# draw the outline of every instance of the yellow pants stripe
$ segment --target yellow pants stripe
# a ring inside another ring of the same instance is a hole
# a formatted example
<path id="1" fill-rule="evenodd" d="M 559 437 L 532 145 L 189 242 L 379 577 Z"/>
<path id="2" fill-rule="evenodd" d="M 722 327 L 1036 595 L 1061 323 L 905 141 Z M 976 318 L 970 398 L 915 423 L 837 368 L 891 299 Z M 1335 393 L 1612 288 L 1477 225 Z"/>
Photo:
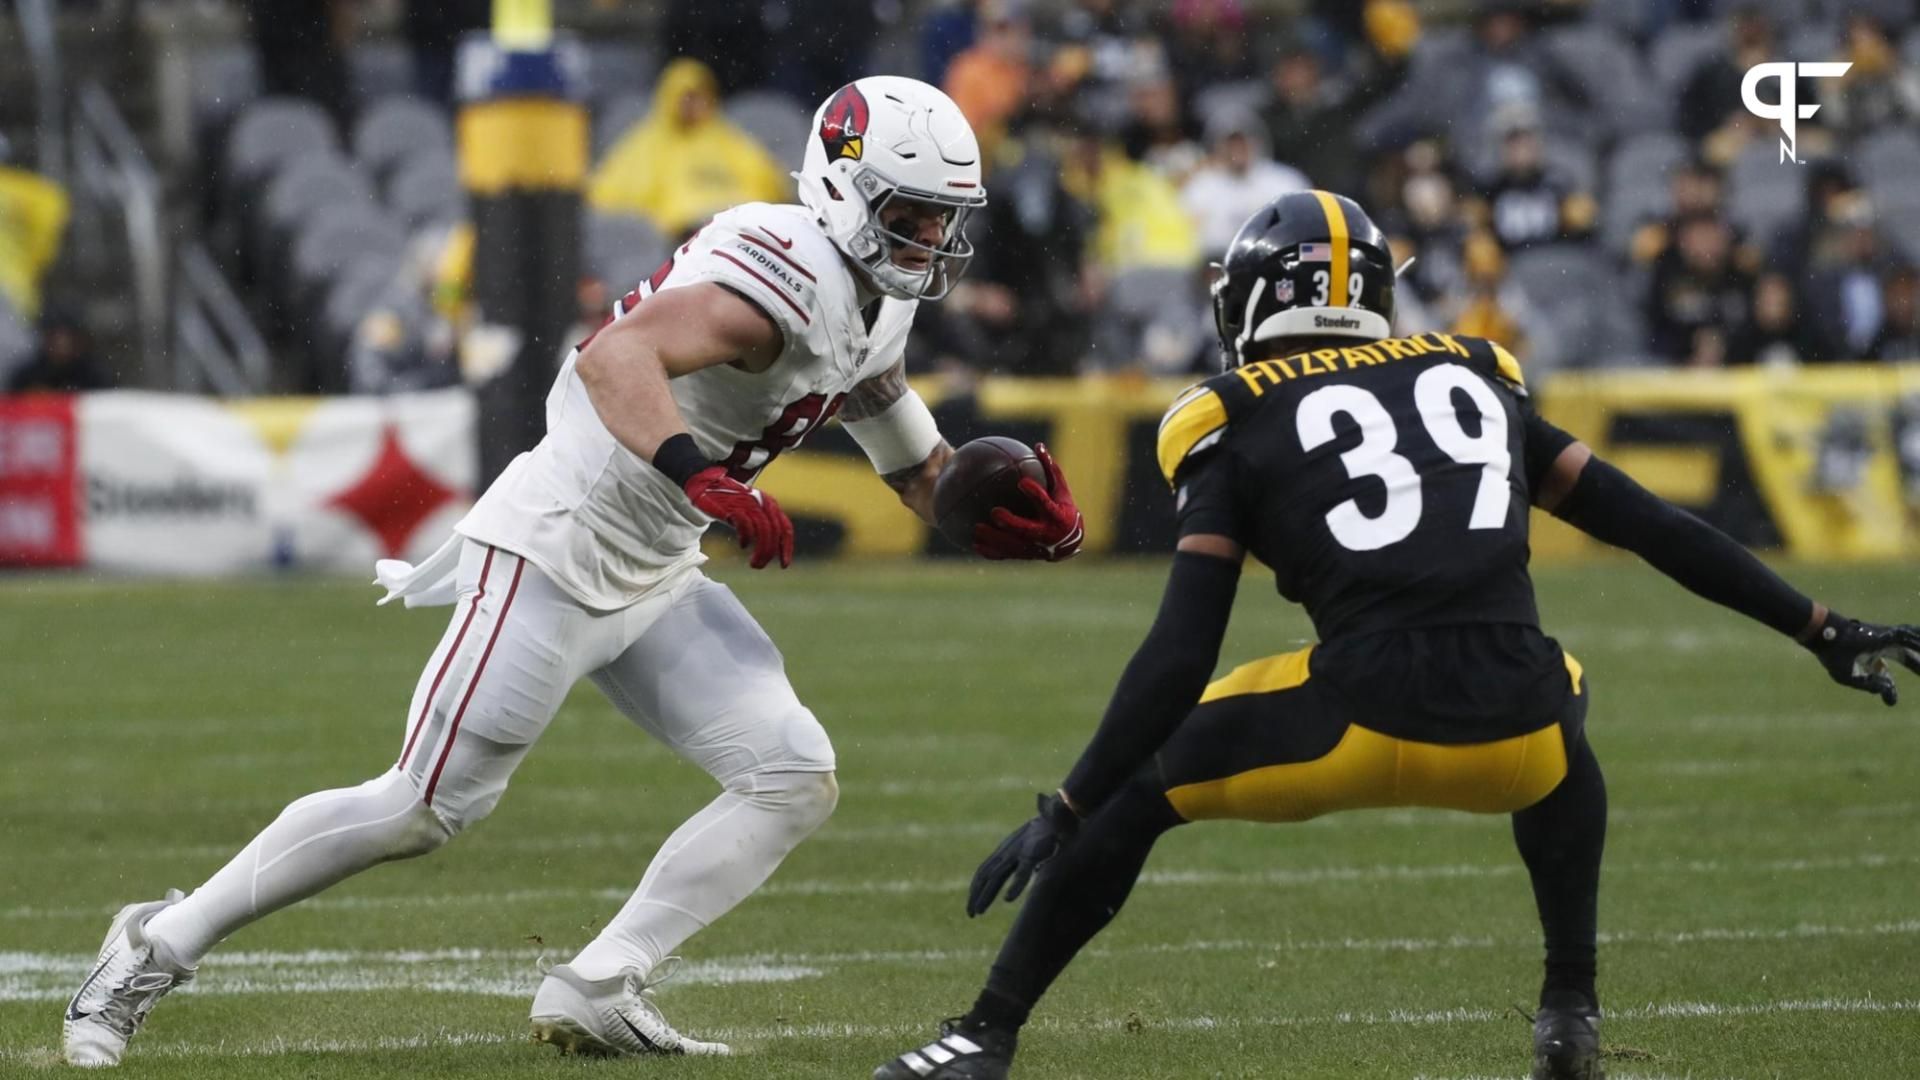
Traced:
<path id="1" fill-rule="evenodd" d="M 1270 657 L 1242 665 L 1207 686 L 1200 700 L 1201 704 L 1228 697 L 1285 690 L 1303 685 L 1310 677 L 1309 662 L 1313 646 L 1305 649 Z"/>
<path id="2" fill-rule="evenodd" d="M 1262 767 L 1217 780 L 1179 786 L 1165 793 L 1176 811 L 1187 820 L 1225 819 L 1264 822 L 1298 822 L 1336 811 L 1367 808 L 1418 806 L 1486 813 L 1509 813 L 1528 807 L 1550 794 L 1567 773 L 1564 743 L 1557 723 L 1520 736 L 1481 744 L 1443 745 L 1398 739 L 1352 724 L 1333 751 L 1314 761 Z"/>

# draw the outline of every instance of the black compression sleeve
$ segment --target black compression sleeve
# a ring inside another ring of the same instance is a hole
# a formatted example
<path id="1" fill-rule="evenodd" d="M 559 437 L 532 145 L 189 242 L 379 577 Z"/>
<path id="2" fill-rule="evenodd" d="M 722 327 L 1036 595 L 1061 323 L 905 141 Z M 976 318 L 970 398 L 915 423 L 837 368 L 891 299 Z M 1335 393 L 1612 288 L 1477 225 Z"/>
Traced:
<path id="1" fill-rule="evenodd" d="M 1090 813 L 1123 785 L 1184 721 L 1201 695 L 1217 661 L 1240 575 L 1239 562 L 1182 551 L 1176 554 L 1157 619 L 1123 673 L 1096 734 L 1062 786 L 1076 811 Z"/>
<path id="2" fill-rule="evenodd" d="M 1624 473 L 1595 456 L 1586 463 L 1575 486 L 1553 513 L 1595 538 L 1636 553 L 1656 569 L 1702 597 L 1746 615 L 1791 637 L 1805 630 L 1814 608 L 1811 600 L 1794 589 L 1737 542 L 1691 514 L 1653 495 Z"/>

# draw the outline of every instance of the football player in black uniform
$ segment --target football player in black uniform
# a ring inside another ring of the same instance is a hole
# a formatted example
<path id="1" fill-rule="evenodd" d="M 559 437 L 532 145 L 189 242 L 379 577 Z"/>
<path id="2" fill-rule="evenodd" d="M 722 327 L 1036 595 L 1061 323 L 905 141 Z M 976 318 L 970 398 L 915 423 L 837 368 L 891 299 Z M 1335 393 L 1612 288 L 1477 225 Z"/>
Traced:
<path id="1" fill-rule="evenodd" d="M 876 1080 L 949 1080 L 1006 1077 L 1020 1028 L 1049 984 L 1122 906 L 1158 836 L 1183 823 L 1214 818 L 1289 823 L 1352 807 L 1421 806 L 1509 814 L 1545 930 L 1545 973 L 1534 1030 L 1534 1078 L 1600 1077 L 1596 975 L 1596 898 L 1607 812 L 1603 776 L 1583 731 L 1590 691 L 1580 665 L 1541 631 L 1527 566 L 1529 508 L 1539 506 L 1603 541 L 1635 552 L 1683 586 L 1800 641 L 1838 683 L 1895 701 L 1889 660 L 1920 672 L 1920 630 L 1855 622 L 1798 593 L 1731 538 L 1654 496 L 1533 411 L 1517 360 L 1493 341 L 1439 333 L 1392 338 L 1394 270 L 1383 235 L 1352 200 L 1317 190 L 1281 196 L 1247 221 L 1230 248 L 1212 296 L 1226 370 L 1179 397 L 1160 426 L 1158 463 L 1177 496 L 1180 541 L 1157 619 L 1123 675 L 1096 735 L 1064 782 L 977 870 L 967 912 L 982 914 L 1004 888 L 1009 902 L 1041 871 L 972 1010 L 934 1040 L 878 1068 Z M 1249 663 L 1210 683 L 1246 553 L 1273 569 L 1281 595 L 1306 606 L 1320 641 L 1310 648 Z"/>

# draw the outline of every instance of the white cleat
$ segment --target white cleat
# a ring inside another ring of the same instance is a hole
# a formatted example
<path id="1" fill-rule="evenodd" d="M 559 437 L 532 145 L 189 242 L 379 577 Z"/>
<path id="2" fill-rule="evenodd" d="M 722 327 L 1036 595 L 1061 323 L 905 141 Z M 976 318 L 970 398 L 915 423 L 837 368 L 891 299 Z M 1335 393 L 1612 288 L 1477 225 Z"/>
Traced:
<path id="1" fill-rule="evenodd" d="M 554 1045 L 564 1054 L 610 1057 L 649 1055 L 728 1055 L 732 1051 L 727 1044 L 690 1039 L 675 1030 L 654 1003 L 652 988 L 667 980 L 678 966 L 678 957 L 669 957 L 647 978 L 632 970 L 599 982 L 588 982 L 565 964 L 549 969 L 534 999 L 531 1013 L 532 1039 Z"/>
<path id="2" fill-rule="evenodd" d="M 179 964 L 164 948 L 144 937 L 144 925 L 157 912 L 182 899 L 184 894 L 174 889 L 162 900 L 124 907 L 112 922 L 94 967 L 66 1008 L 64 1028 L 64 1058 L 70 1064 L 83 1067 L 111 1067 L 119 1064 L 127 1045 L 162 995 L 191 981 L 197 969 Z"/>

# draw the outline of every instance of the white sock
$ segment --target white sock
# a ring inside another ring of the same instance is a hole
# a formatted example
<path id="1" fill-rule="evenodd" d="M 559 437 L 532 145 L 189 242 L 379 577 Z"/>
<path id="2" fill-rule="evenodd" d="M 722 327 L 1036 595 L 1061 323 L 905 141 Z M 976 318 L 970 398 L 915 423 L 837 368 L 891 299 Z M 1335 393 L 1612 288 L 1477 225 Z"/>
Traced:
<path id="1" fill-rule="evenodd" d="M 611 978 L 630 968 L 645 974 L 692 935 L 726 913 L 766 881 L 786 856 L 830 816 L 839 792 L 832 773 L 787 772 L 753 775 L 738 782 L 751 790 L 728 790 L 677 829 L 661 847 L 632 897 L 600 934 L 569 965 L 582 977 L 593 982 Z"/>
<path id="2" fill-rule="evenodd" d="M 380 862 L 422 854 L 443 844 L 452 834 L 431 809 L 423 804 L 403 773 L 391 772 L 357 787 L 314 793 L 294 802 L 233 859 L 185 899 L 155 914 L 145 925 L 146 935 L 163 943 L 181 963 L 191 965 L 235 930 L 279 909 L 306 898 Z"/>

